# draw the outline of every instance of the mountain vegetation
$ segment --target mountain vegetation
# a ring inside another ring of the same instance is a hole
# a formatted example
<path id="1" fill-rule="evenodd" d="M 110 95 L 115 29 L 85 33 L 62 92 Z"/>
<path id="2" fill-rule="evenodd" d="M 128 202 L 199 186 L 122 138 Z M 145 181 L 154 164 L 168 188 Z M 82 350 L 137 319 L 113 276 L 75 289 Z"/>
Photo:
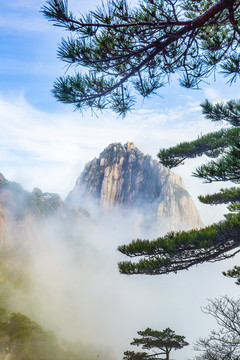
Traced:
<path id="1" fill-rule="evenodd" d="M 29 258 L 22 242 L 21 244 L 2 245 L 0 255 L 0 300 L 1 304 L 0 311 L 0 360 L 79 360 L 83 358 L 77 352 L 71 350 L 70 344 L 66 346 L 60 343 L 56 337 L 51 331 L 47 331 L 37 323 L 25 315 L 18 312 L 12 312 L 12 306 L 13 295 L 18 303 L 24 300 L 18 295 L 22 292 L 27 295 L 31 283 L 29 271 L 27 264 L 29 263 Z"/>
<path id="2" fill-rule="evenodd" d="M 45 331 L 41 326 L 24 315 L 19 313 L 8 313 L 4 308 L 0 308 L 0 355 L 1 359 L 22 360 L 30 360 L 34 359 L 39 360 L 80 360 L 80 357 L 73 353 L 64 349 L 58 342 L 53 333 Z"/>
<path id="3" fill-rule="evenodd" d="M 23 219 L 29 212 L 33 213 L 37 217 L 45 218 L 50 216 L 59 213 L 63 210 L 68 211 L 65 209 L 63 209 L 63 202 L 59 195 L 54 193 L 44 193 L 38 188 L 33 189 L 31 193 L 23 189 L 21 185 L 15 182 L 7 180 L 0 172 L 0 204 L 10 211 L 14 218 L 19 219 Z"/>

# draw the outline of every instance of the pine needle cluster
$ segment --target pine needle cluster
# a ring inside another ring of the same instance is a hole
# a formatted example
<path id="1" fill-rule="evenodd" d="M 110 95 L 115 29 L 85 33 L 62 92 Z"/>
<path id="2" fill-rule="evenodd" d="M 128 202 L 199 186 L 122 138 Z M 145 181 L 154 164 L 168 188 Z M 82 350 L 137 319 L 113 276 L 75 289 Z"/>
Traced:
<path id="1" fill-rule="evenodd" d="M 123 116 L 133 108 L 137 94 L 145 98 L 156 93 L 162 87 L 167 84 L 173 74 L 178 74 L 180 85 L 189 88 L 198 88 L 200 83 L 216 70 L 220 69 L 226 76 L 230 76 L 230 82 L 236 81 L 239 75 L 240 63 L 240 56 L 236 51 L 239 45 L 240 37 L 240 0 L 199 1 L 179 0 L 141 0 L 138 5 L 131 7 L 126 0 L 110 0 L 85 15 L 76 16 L 68 9 L 68 0 L 48 0 L 42 10 L 44 16 L 56 26 L 61 27 L 69 32 L 69 36 L 62 39 L 58 51 L 58 57 L 70 67 L 74 66 L 76 71 L 61 77 L 54 83 L 53 94 L 58 100 L 64 103 L 73 104 L 76 109 L 83 110 L 89 108 L 93 110 L 102 110 L 108 108 Z M 79 66 L 83 69 L 80 73 Z"/>
<path id="2" fill-rule="evenodd" d="M 240 251 L 240 186 L 222 189 L 217 193 L 199 197 L 201 202 L 212 205 L 223 204 L 228 204 L 229 213 L 225 216 L 225 220 L 204 228 L 187 232 L 172 233 L 152 241 L 146 240 L 138 240 L 126 245 L 120 246 L 117 250 L 130 257 L 141 257 L 137 262 L 124 261 L 118 264 L 120 272 L 126 274 L 144 274 L 155 275 L 178 271 L 208 261 L 218 261 L 231 257 Z M 170 168 L 182 164 L 187 158 L 195 158 L 204 155 L 215 159 L 199 167 L 194 171 L 193 175 L 207 182 L 229 181 L 238 185 L 240 181 L 240 101 L 231 101 L 214 105 L 206 100 L 202 105 L 204 115 L 212 121 L 226 124 L 228 127 L 200 137 L 194 141 L 181 143 L 172 148 L 160 150 L 158 156 L 162 164 Z M 230 271 L 224 275 L 235 277 L 237 268 L 234 272 Z M 237 275 L 240 279 L 240 271 Z"/>

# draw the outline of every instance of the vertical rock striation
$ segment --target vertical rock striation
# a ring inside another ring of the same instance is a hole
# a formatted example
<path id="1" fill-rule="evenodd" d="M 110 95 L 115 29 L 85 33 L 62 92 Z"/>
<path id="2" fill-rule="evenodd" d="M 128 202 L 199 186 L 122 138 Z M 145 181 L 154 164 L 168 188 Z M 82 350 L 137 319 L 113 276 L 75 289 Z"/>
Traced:
<path id="1" fill-rule="evenodd" d="M 100 155 L 98 159 L 96 158 L 86 164 L 84 171 L 77 180 L 74 188 L 68 196 L 66 202 L 76 207 L 79 206 L 88 199 L 93 199 L 105 212 L 113 208 L 134 208 L 156 221 L 160 222 L 168 220 L 169 228 L 177 230 L 183 228 L 187 229 L 194 228 L 199 228 L 202 224 L 194 204 L 184 186 L 180 176 L 170 171 L 160 164 L 149 155 L 144 155 L 133 143 L 127 142 L 124 146 L 119 143 L 110 144 Z"/>

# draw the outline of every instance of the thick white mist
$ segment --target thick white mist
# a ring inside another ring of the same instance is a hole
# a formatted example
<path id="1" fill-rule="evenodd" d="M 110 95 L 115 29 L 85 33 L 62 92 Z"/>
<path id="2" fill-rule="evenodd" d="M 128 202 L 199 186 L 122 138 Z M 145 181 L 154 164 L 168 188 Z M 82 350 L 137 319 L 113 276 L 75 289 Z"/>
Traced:
<path id="1" fill-rule="evenodd" d="M 130 276 L 120 275 L 117 268 L 117 262 L 127 259 L 116 250 L 118 245 L 129 242 L 136 237 L 147 238 L 157 237 L 156 228 L 151 234 L 139 226 L 140 220 L 136 214 L 129 213 L 124 216 L 119 213 L 113 213 L 91 219 L 84 219 L 77 225 L 64 225 L 56 220 L 45 221 L 37 225 L 34 234 L 25 246 L 29 259 L 26 265 L 31 281 L 28 292 L 12 293 L 11 305 L 14 311 L 21 311 L 47 328 L 53 330 L 60 338 L 76 343 L 72 348 L 79 349 L 85 359 L 121 359 L 124 351 L 133 348 L 129 345 L 138 330 L 143 330 L 147 327 L 159 330 L 169 327 L 178 334 L 186 336 L 186 340 L 191 343 L 199 336 L 206 336 L 215 325 L 213 320 L 202 313 L 199 307 L 207 305 L 207 298 L 212 298 L 227 294 L 231 296 L 238 293 L 238 288 L 232 281 L 223 277 L 220 272 L 229 268 L 236 263 L 237 259 L 214 264 L 205 264 L 177 274 L 154 276 Z M 191 356 L 192 345 L 176 352 L 176 357 L 180 360 Z M 165 232 L 163 227 L 158 235 Z"/>

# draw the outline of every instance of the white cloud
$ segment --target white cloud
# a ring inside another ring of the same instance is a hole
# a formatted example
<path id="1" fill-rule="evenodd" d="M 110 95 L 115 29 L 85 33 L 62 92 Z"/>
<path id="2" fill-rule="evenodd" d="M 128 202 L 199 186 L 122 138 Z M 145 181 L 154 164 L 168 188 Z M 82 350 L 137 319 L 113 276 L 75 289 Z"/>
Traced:
<path id="1" fill-rule="evenodd" d="M 215 88 L 211 87 L 208 87 L 204 89 L 204 91 L 206 98 L 207 98 L 211 101 L 218 101 L 222 100 L 222 96 L 223 97 L 221 92 Z"/>
<path id="2" fill-rule="evenodd" d="M 152 110 L 136 110 L 124 119 L 120 119 L 110 112 L 100 114 L 98 118 L 87 112 L 82 115 L 76 112 L 72 112 L 66 108 L 65 112 L 48 113 L 39 110 L 27 103 L 23 95 L 17 96 L 12 94 L 7 98 L 0 95 L 0 150 L 1 172 L 10 180 L 14 180 L 21 183 L 25 189 L 31 190 L 35 187 L 39 187 L 44 191 L 57 192 L 64 198 L 72 188 L 76 179 L 82 171 L 86 163 L 96 156 L 110 143 L 133 141 L 140 150 L 151 155 L 155 158 L 160 148 L 173 146 L 177 143 L 194 139 L 201 133 L 206 133 L 216 129 L 215 125 L 203 118 L 196 103 L 186 103 L 182 107 L 166 108 L 160 111 Z M 180 173 L 190 193 L 196 200 L 198 195 L 209 189 L 206 185 L 202 185 L 200 181 L 191 177 L 191 172 L 201 160 L 194 160 L 175 170 Z M 203 215 L 207 214 L 203 210 Z"/>

